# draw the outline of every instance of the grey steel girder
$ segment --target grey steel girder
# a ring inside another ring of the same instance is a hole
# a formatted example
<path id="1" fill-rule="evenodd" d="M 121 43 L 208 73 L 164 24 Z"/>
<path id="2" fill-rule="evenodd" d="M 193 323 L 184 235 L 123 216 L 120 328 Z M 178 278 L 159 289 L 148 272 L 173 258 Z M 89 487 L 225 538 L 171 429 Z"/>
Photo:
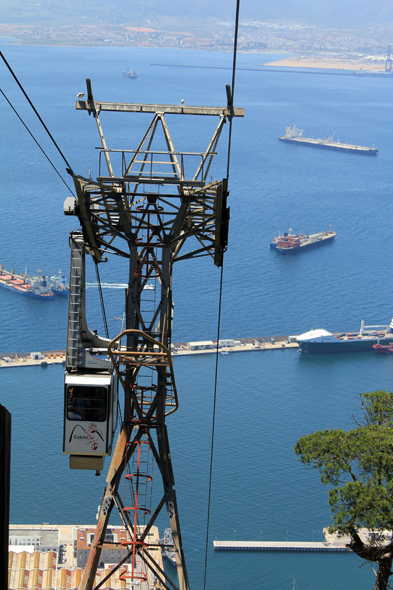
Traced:
<path id="1" fill-rule="evenodd" d="M 179 114 L 189 115 L 222 116 L 229 117 L 231 113 L 228 107 L 208 107 L 190 106 L 182 104 L 178 105 L 145 104 L 127 103 L 118 103 L 95 101 L 84 101 L 80 100 L 76 102 L 76 110 L 85 110 L 98 113 L 102 111 L 123 112 L 146 113 Z M 234 107 L 232 116 L 237 117 L 244 117 L 244 109 Z"/>

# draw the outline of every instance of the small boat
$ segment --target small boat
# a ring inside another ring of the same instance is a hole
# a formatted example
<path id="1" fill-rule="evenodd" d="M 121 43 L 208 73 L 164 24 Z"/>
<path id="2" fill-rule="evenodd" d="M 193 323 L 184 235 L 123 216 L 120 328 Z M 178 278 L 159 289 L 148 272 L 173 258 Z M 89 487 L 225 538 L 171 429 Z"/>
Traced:
<path id="1" fill-rule="evenodd" d="M 131 71 L 128 67 L 127 70 L 123 71 L 123 76 L 130 79 L 137 79 L 136 69 L 131 69 Z"/>
<path id="2" fill-rule="evenodd" d="M 374 352 L 378 354 L 393 354 L 393 343 L 387 345 L 383 345 L 378 342 L 378 343 L 373 345 Z"/>
<path id="3" fill-rule="evenodd" d="M 145 290 L 154 290 L 154 285 L 152 284 L 147 284 L 142 288 Z"/>

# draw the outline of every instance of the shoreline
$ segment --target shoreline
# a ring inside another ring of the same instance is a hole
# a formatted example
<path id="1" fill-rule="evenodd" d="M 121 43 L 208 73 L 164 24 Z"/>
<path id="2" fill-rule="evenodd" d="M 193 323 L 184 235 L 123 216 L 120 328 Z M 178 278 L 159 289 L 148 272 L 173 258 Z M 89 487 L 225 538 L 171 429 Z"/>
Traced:
<path id="1" fill-rule="evenodd" d="M 271 66 L 282 68 L 286 67 L 297 68 L 320 69 L 351 71 L 355 71 L 365 73 L 381 73 L 385 72 L 385 64 L 366 63 L 363 61 L 345 59 L 325 58 L 318 59 L 306 57 L 292 56 L 294 57 L 285 58 L 272 61 L 260 65 L 272 67 Z"/>
<path id="2" fill-rule="evenodd" d="M 381 74 L 385 73 L 385 59 L 380 59 L 378 64 L 362 60 L 328 57 L 306 57 L 295 55 L 291 52 L 272 48 L 238 48 L 238 54 L 257 54 L 262 56 L 268 54 L 283 55 L 283 57 L 275 60 L 260 64 L 257 68 L 237 68 L 241 69 L 259 69 L 276 67 L 280 70 L 286 68 L 317 70 L 334 70 L 346 72 L 357 72 L 361 74 Z M 179 46 L 170 43 L 166 44 L 134 43 L 117 42 L 113 40 L 109 42 L 99 42 L 95 41 L 89 42 L 72 39 L 19 38 L 10 34 L 0 34 L 0 41 L 7 45 L 11 45 L 68 48 L 99 48 L 104 47 L 109 48 L 122 47 L 126 48 L 165 49 L 179 49 L 209 52 L 232 53 L 232 47 L 218 44 L 213 41 L 211 45 L 205 43 Z M 387 76 L 393 75 L 393 71 L 386 72 Z M 290 57 L 285 57 L 288 53 L 293 55 Z M 187 37 L 190 33 L 183 33 Z M 155 65 L 168 65 L 166 64 L 151 64 Z"/>

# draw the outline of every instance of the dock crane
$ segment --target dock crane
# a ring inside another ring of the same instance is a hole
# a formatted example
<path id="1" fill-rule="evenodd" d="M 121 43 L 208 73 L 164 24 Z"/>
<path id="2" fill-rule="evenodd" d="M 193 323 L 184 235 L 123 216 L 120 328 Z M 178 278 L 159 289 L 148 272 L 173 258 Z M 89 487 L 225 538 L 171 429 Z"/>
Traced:
<path id="1" fill-rule="evenodd" d="M 81 229 L 70 234 L 71 260 L 69 307 L 65 376 L 64 452 L 69 454 L 71 468 L 102 470 L 104 457 L 110 454 L 115 430 L 116 382 L 120 383 L 124 394 L 123 417 L 108 473 L 95 533 L 80 590 L 92 590 L 111 513 L 115 506 L 128 533 L 125 556 L 111 573 L 122 567 L 128 558 L 130 565 L 121 575 L 137 585 L 147 582 L 147 570 L 154 572 L 163 587 L 178 590 L 176 586 L 150 554 L 148 535 L 160 512 L 166 508 L 171 528 L 180 590 L 188 590 L 189 584 L 184 556 L 166 420 L 179 405 L 171 355 L 171 342 L 173 311 L 172 292 L 172 271 L 175 263 L 203 256 L 209 256 L 217 267 L 221 267 L 228 240 L 229 211 L 227 179 L 208 180 L 220 135 L 227 120 L 244 116 L 244 109 L 233 107 L 230 86 L 226 87 L 227 105 L 220 107 L 173 105 L 97 102 L 93 97 L 91 82 L 87 80 L 87 100 L 78 94 L 76 110 L 85 111 L 95 119 L 101 142 L 99 175 L 96 180 L 73 174 L 77 198 L 67 197 L 64 206 L 65 214 L 78 216 Z M 125 307 L 125 327 L 113 340 L 100 336 L 87 326 L 85 309 L 85 253 L 92 257 L 96 265 L 107 261 L 107 254 L 128 259 L 128 271 Z M 218 123 L 204 152 L 176 151 L 167 122 L 167 115 L 192 115 L 218 118 Z M 99 116 L 106 112 L 151 114 L 152 118 L 136 149 L 108 148 Z M 162 484 L 162 494 L 155 509 L 151 509 L 147 496 L 152 484 L 151 465 L 155 462 Z M 121 494 L 121 480 L 128 495 Z M 155 296 L 147 301 L 149 293 Z"/>

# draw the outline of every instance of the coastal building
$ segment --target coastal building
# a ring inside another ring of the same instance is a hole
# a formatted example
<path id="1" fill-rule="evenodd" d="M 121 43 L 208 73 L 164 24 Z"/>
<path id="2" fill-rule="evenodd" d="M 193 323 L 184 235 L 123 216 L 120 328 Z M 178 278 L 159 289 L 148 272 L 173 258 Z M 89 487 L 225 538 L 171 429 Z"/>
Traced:
<path id="1" fill-rule="evenodd" d="M 37 588 L 44 590 L 78 590 L 83 576 L 83 569 L 79 568 L 74 569 L 64 568 L 59 568 L 56 553 L 51 552 L 43 553 L 36 551 L 32 553 L 25 552 L 17 553 L 10 551 L 9 556 L 8 585 L 8 590 L 37 590 Z M 125 583 L 124 579 L 120 578 L 124 570 L 118 570 L 111 576 L 105 584 L 105 590 L 115 590 L 129 588 Z M 110 568 L 97 570 L 95 582 L 98 584 L 106 578 L 111 572 Z"/>
<path id="2" fill-rule="evenodd" d="M 104 543 L 100 558 L 99 568 L 104 568 L 106 564 L 117 564 L 126 556 L 127 542 L 128 538 L 125 529 L 120 527 L 108 527 L 105 537 Z M 74 544 L 74 554 L 76 548 L 77 567 L 85 567 L 90 551 L 95 531 L 95 527 L 79 528 L 77 531 L 77 538 Z M 125 563 L 131 563 L 132 559 L 131 556 Z"/>
<path id="3" fill-rule="evenodd" d="M 226 339 L 224 340 L 219 340 L 219 346 L 220 348 L 225 347 L 232 347 L 235 345 L 235 341 L 232 339 Z"/>
<path id="4" fill-rule="evenodd" d="M 210 350 L 215 348 L 216 344 L 212 341 L 201 341 L 197 342 L 191 342 L 187 343 L 187 345 L 191 351 L 198 350 Z"/>
<path id="5" fill-rule="evenodd" d="M 95 527 L 80 525 L 10 525 L 8 568 L 8 590 L 35 590 L 39 588 L 46 590 L 75 590 L 79 588 L 94 537 Z M 105 539 L 95 580 L 96 584 L 105 579 L 126 555 L 131 543 L 123 526 L 109 526 L 106 532 Z M 106 581 L 105 590 L 130 589 L 133 583 L 130 566 L 132 557 Z M 146 538 L 151 557 L 163 568 L 158 527 L 152 527 Z M 147 579 L 142 582 L 140 577 L 136 584 L 140 590 L 160 589 L 160 582 L 151 572 L 147 572 Z M 136 575 L 146 569 L 141 560 L 136 559 Z M 141 534 L 145 527 L 140 527 Z"/>
<path id="6" fill-rule="evenodd" d="M 60 533 L 58 528 L 50 527 L 50 528 L 43 525 L 41 529 L 27 527 L 14 529 L 15 528 L 10 527 L 9 532 L 9 551 L 20 552 L 22 549 L 31 552 L 37 551 L 44 552 L 51 552 L 58 553 L 60 546 Z"/>
<path id="7" fill-rule="evenodd" d="M 41 360 L 45 358 L 43 354 L 40 352 L 31 352 L 30 354 L 30 358 L 33 360 Z"/>

